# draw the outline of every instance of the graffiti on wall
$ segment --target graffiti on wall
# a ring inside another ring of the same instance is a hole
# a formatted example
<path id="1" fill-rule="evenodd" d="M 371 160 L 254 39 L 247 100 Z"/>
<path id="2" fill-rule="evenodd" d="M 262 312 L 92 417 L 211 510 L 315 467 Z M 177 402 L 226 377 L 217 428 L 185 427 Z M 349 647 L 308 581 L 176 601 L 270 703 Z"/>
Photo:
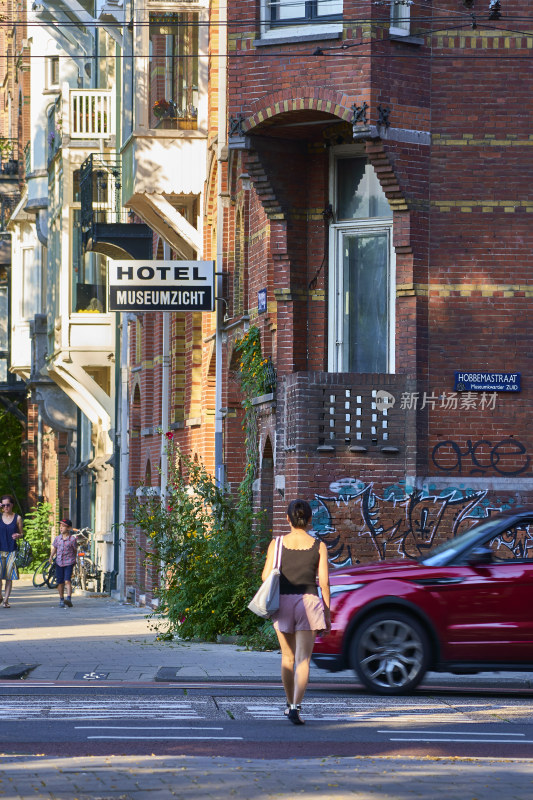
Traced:
<path id="1" fill-rule="evenodd" d="M 346 478 L 330 484 L 331 496 L 316 495 L 313 504 L 313 528 L 317 536 L 326 543 L 331 564 L 337 568 L 370 560 L 402 557 L 419 558 L 439 542 L 457 535 L 492 513 L 513 506 L 514 498 L 497 498 L 495 505 L 488 500 L 486 491 L 460 487 L 448 487 L 438 493 L 430 487 L 421 490 L 399 484 L 384 488 L 381 494 L 374 490 L 374 486 L 356 479 Z"/>
<path id="2" fill-rule="evenodd" d="M 515 476 L 523 473 L 530 467 L 530 458 L 526 453 L 526 448 L 524 444 L 515 438 L 508 438 L 494 443 L 490 440 L 482 439 L 476 441 L 468 440 L 464 449 L 454 440 L 444 440 L 434 446 L 431 454 L 432 462 L 437 469 L 446 472 L 457 472 L 461 474 L 463 470 L 468 471 L 470 475 L 484 475 L 491 469 L 497 474 L 504 476 Z"/>

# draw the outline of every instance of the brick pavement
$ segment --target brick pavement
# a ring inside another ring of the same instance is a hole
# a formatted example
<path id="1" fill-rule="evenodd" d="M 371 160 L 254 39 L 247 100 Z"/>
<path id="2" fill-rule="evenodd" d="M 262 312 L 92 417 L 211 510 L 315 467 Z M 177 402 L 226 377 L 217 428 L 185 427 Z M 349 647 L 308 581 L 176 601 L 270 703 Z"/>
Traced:
<path id="1" fill-rule="evenodd" d="M 213 757 L 191 757 L 127 756 L 72 758 L 37 757 L 0 758 L 0 797 L 7 800 L 168 800 L 175 798 L 182 800 L 266 800 L 296 796 L 305 800 L 407 800 L 432 798 L 437 793 L 446 800 L 512 800 L 530 800 L 533 795 L 533 761 L 477 758 L 451 758 L 367 757 L 272 760 L 259 760 Z"/>
<path id="2" fill-rule="evenodd" d="M 86 593 L 73 595 L 73 609 L 59 609 L 57 593 L 48 589 L 34 589 L 29 576 L 23 576 L 13 590 L 10 609 L 0 608 L 0 669 L 19 664 L 37 665 L 29 674 L 29 680 L 73 680 L 78 672 L 106 672 L 109 680 L 133 682 L 153 680 L 161 667 L 175 667 L 180 677 L 201 678 L 222 676 L 279 678 L 279 654 L 250 652 L 237 645 L 181 642 L 158 642 L 147 616 L 147 609 L 120 603 L 106 596 L 96 596 Z"/>

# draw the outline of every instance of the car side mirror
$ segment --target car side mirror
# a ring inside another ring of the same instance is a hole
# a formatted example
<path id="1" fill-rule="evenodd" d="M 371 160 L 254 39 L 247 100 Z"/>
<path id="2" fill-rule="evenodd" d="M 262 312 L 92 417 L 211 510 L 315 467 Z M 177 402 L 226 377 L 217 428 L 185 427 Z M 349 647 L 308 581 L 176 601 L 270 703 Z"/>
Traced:
<path id="1" fill-rule="evenodd" d="M 473 566 L 482 566 L 491 564 L 493 560 L 493 555 L 492 550 L 489 546 L 481 545 L 474 548 L 470 553 L 467 560 L 468 565 Z"/>

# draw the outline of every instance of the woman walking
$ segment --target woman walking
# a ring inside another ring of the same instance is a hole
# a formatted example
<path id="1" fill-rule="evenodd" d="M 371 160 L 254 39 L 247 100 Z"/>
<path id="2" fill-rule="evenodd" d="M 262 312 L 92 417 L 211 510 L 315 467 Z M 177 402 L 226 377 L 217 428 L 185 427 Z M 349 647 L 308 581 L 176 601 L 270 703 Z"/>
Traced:
<path id="1" fill-rule="evenodd" d="M 10 608 L 9 600 L 13 581 L 19 578 L 16 562 L 17 540 L 23 536 L 22 518 L 13 511 L 14 499 L 11 495 L 3 495 L 0 500 L 2 513 L 0 523 L 0 601 L 4 608 Z M 2 596 L 2 584 L 5 579 L 5 592 Z"/>
<path id="2" fill-rule="evenodd" d="M 308 684 L 310 662 L 316 635 L 330 630 L 330 596 L 328 560 L 326 546 L 307 532 L 312 514 L 310 505 L 304 500 L 295 500 L 288 505 L 287 518 L 290 525 L 290 532 L 284 535 L 282 545 L 279 610 L 272 617 L 282 653 L 281 675 L 287 701 L 286 715 L 293 724 L 304 724 L 301 714 L 301 703 Z M 264 581 L 270 573 L 274 562 L 275 539 L 269 545 L 262 577 Z M 320 600 L 317 587 L 317 576 L 322 596 Z"/>

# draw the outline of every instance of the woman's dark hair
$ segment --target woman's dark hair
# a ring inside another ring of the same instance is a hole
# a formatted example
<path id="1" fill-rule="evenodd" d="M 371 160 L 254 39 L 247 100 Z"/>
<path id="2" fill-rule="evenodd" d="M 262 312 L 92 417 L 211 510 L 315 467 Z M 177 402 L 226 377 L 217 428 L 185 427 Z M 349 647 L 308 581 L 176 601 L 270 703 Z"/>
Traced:
<path id="1" fill-rule="evenodd" d="M 308 502 L 304 500 L 295 500 L 289 504 L 287 512 L 289 519 L 293 527 L 305 529 L 312 516 L 312 511 Z"/>
<path id="2" fill-rule="evenodd" d="M 9 494 L 5 494 L 1 496 L 0 501 L 1 502 L 2 502 L 7 499 L 13 506 L 15 504 L 15 500 L 13 496 Z"/>

